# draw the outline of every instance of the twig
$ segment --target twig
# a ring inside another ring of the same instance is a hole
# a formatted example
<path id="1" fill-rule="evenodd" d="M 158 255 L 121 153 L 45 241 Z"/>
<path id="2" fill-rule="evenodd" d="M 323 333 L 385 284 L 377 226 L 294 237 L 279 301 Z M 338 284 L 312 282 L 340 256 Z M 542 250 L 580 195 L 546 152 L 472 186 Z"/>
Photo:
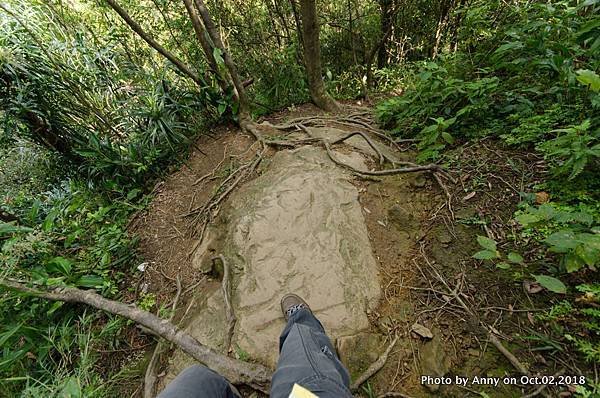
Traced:
<path id="1" fill-rule="evenodd" d="M 207 346 L 200 343 L 195 338 L 184 331 L 177 328 L 172 322 L 158 317 L 151 313 L 120 302 L 107 299 L 92 291 L 68 287 L 61 287 L 48 290 L 40 290 L 15 282 L 0 278 L 0 286 L 30 295 L 48 300 L 75 303 L 82 303 L 113 314 L 122 316 L 137 323 L 177 346 L 193 358 L 226 377 L 233 384 L 244 384 L 266 393 L 269 389 L 271 374 L 270 370 L 261 365 L 244 362 L 224 355 Z"/>
<path id="2" fill-rule="evenodd" d="M 499 352 L 503 354 L 505 357 L 513 366 L 516 369 L 523 375 L 528 375 L 529 373 L 528 369 L 508 350 L 494 334 L 490 329 L 488 333 L 490 342 L 497 348 Z"/>
<path id="3" fill-rule="evenodd" d="M 538 395 L 542 394 L 543 391 L 550 385 L 546 384 L 545 384 L 540 386 L 535 390 L 531 393 L 523 396 L 522 398 L 532 398 L 537 396 Z M 554 376 L 555 379 L 564 374 L 566 370 L 563 368 L 557 372 Z"/>
<path id="4" fill-rule="evenodd" d="M 351 391 L 356 392 L 364 382 L 365 382 L 380 370 L 385 364 L 391 351 L 395 345 L 398 340 L 398 336 L 397 335 L 382 355 L 372 364 L 369 367 L 365 372 L 361 374 L 351 386 Z"/>

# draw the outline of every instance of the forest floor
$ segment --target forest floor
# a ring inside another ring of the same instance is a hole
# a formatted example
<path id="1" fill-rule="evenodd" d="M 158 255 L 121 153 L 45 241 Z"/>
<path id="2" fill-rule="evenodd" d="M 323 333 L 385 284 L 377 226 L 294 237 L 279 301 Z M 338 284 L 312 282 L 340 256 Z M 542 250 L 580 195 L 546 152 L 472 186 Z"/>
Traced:
<path id="1" fill-rule="evenodd" d="M 478 249 L 477 234 L 500 241 L 515 231 L 510 219 L 520 199 L 519 192 L 530 192 L 546 166 L 532 154 L 505 150 L 492 141 L 467 144 L 454 151 L 448 170 L 457 183 L 446 182 L 446 193 L 430 173 L 412 173 L 372 178 L 359 177 L 344 170 L 343 178 L 354 187 L 368 239 L 376 271 L 363 277 L 376 282 L 379 289 L 378 298 L 373 305 L 357 305 L 366 315 L 366 327 L 346 336 L 338 336 L 335 346 L 354 379 L 382 354 L 394 339 L 398 337 L 383 368 L 357 391 L 356 396 L 475 396 L 512 397 L 534 392 L 537 388 L 519 383 L 520 373 L 508 359 L 510 352 L 533 375 L 552 375 L 563 369 L 577 369 L 577 365 L 566 353 L 550 361 L 545 352 L 530 349 L 547 325 L 535 317 L 538 312 L 548 307 L 548 296 L 534 285 L 518 282 L 511 273 L 485 264 L 471 257 Z M 227 178 L 233 167 L 253 155 L 249 149 L 255 139 L 233 126 L 219 126 L 199 140 L 188 160 L 181 168 L 155 186 L 153 203 L 131 221 L 131 231 L 140 237 L 140 254 L 144 260 L 143 271 L 131 281 L 143 294 L 156 294 L 157 308 L 170 307 L 178 290 L 176 280 L 181 280 L 180 296 L 174 321 L 189 331 L 195 315 L 203 314 L 220 283 L 221 271 L 198 267 L 196 250 L 212 250 L 210 257 L 221 254 L 209 245 L 197 245 L 197 220 L 186 215 L 213 196 L 220 182 Z M 517 376 L 517 384 L 492 386 L 478 384 L 439 386 L 422 384 L 421 375 L 479 377 Z M 267 120 L 274 125 L 293 118 L 322 114 L 310 104 L 268 116 Z M 236 189 L 238 197 L 252 192 L 248 185 L 268 172 L 275 150 L 270 149 L 255 173 Z M 174 352 L 163 355 L 158 368 L 159 388 L 172 377 Z M 259 360 L 239 336 L 231 349 L 216 345 L 243 360 Z M 241 305 L 235 291 L 243 284 L 244 270 L 236 269 L 234 273 L 234 306 Z M 230 211 L 217 215 L 215 223 L 227 230 L 234 217 Z M 396 152 L 399 159 L 408 160 L 414 155 L 408 146 Z M 549 386 L 536 393 L 548 396 L 557 396 Z M 353 132 L 357 129 L 332 123 L 331 127 Z M 317 297 L 308 286 L 302 286 L 301 292 Z M 349 153 L 358 150 L 347 145 L 340 150 Z M 508 352 L 502 353 L 494 343 L 499 341 Z M 235 334 L 245 321 L 239 316 Z M 320 308 L 319 303 L 309 301 L 312 307 Z M 272 341 L 270 350 L 276 350 L 276 341 Z M 323 317 L 332 315 L 324 308 Z M 295 188 L 301 193 L 304 184 Z M 223 334 L 217 327 L 213 333 Z M 232 205 L 224 201 L 223 208 Z"/>

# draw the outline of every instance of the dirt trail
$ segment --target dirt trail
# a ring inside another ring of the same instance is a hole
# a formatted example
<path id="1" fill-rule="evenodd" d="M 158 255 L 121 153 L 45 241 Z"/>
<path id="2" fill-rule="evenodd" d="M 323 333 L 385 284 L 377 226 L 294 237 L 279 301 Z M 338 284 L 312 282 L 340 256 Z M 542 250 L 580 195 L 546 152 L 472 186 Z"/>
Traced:
<path id="1" fill-rule="evenodd" d="M 232 302 L 237 321 L 229 353 L 241 359 L 257 361 L 273 367 L 277 358 L 277 337 L 284 323 L 279 310 L 279 297 L 289 290 L 305 296 L 334 340 L 340 356 L 355 378 L 377 359 L 396 335 L 399 339 L 385 366 L 365 387 L 380 394 L 390 391 L 400 391 L 416 396 L 439 395 L 437 386 L 421 386 L 420 375 L 442 376 L 453 370 L 457 372 L 481 371 L 484 363 L 504 362 L 497 354 L 486 351 L 472 325 L 454 307 L 438 304 L 426 263 L 442 264 L 441 273 L 451 278 L 465 278 L 465 261 L 471 256 L 477 227 L 454 223 L 447 209 L 446 197 L 433 178 L 426 174 L 407 174 L 374 179 L 359 178 L 333 164 L 321 148 L 307 146 L 292 150 L 272 151 L 261 164 L 254 177 L 245 182 L 221 206 L 200 247 L 193 233 L 195 227 L 184 214 L 213 195 L 218 182 L 226 178 L 235 165 L 250 157 L 253 140 L 234 129 L 222 127 L 213 132 L 216 138 L 202 138 L 198 144 L 205 154 L 195 151 L 186 165 L 156 188 L 158 194 L 146 213 L 138 217 L 133 228 L 141 237 L 141 251 L 148 264 L 139 285 L 142 290 L 156 294 L 159 303 L 168 304 L 174 295 L 175 277 L 180 276 L 184 289 L 182 303 L 175 320 L 200 341 L 225 352 L 227 321 L 221 282 L 223 270 L 213 258 L 222 253 L 232 269 Z M 337 149 L 336 156 L 360 169 L 375 167 L 374 152 L 359 139 Z M 163 363 L 161 384 L 165 384 L 192 361 L 182 353 L 175 350 Z M 311 130 L 314 136 L 339 135 L 352 130 L 343 126 L 332 125 Z M 457 206 L 458 215 L 469 219 L 476 211 L 472 206 Z M 415 322 L 434 334 L 432 339 L 413 332 Z M 484 276 L 469 286 L 490 285 Z M 394 156 L 406 161 L 410 155 L 394 150 Z M 462 393 L 447 389 L 448 396 Z M 299 113 L 314 112 L 310 109 L 300 109 Z M 212 175 L 196 184 L 201 176 Z"/>

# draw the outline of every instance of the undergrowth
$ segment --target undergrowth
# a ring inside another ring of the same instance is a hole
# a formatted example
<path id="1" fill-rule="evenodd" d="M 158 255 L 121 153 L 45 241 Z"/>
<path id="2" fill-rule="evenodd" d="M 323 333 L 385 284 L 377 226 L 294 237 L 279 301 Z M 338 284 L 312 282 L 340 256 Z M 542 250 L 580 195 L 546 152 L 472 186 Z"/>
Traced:
<path id="1" fill-rule="evenodd" d="M 597 278 L 600 261 L 600 167 L 600 32 L 599 5 L 596 1 L 577 2 L 527 3 L 504 10 L 500 23 L 493 27 L 480 25 L 485 13 L 499 13 L 499 2 L 480 2 L 464 10 L 466 19 L 460 33 L 464 46 L 433 61 L 414 63 L 411 78 L 405 79 L 403 95 L 387 99 L 377 106 L 377 115 L 381 123 L 399 137 L 418 139 L 419 160 L 451 162 L 447 150 L 486 137 L 492 137 L 505 146 L 537 153 L 545 162 L 550 171 L 536 190 L 549 194 L 550 203 L 536 204 L 532 193 L 522 192 L 522 201 L 513 218 L 520 227 L 516 241 L 539 245 L 542 255 L 525 259 L 518 253 L 502 253 L 496 249 L 496 242 L 482 235 L 478 240 L 482 250 L 474 254 L 475 258 L 495 265 L 500 270 L 521 270 L 515 274 L 519 280 L 529 279 L 556 294 L 556 304 L 538 319 L 552 322 L 555 327 L 551 338 L 576 350 L 585 362 L 600 364 L 600 285 Z M 579 390 L 580 396 L 593 396 L 594 385 Z"/>

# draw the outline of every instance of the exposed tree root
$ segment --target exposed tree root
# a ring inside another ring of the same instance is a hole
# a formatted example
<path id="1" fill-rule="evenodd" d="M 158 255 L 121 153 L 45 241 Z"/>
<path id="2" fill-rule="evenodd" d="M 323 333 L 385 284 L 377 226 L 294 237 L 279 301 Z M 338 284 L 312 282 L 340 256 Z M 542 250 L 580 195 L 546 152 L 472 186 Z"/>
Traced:
<path id="1" fill-rule="evenodd" d="M 233 384 L 243 384 L 264 392 L 268 392 L 270 383 L 271 371 L 262 365 L 244 362 L 224 355 L 198 342 L 194 337 L 179 329 L 168 320 L 159 318 L 153 314 L 130 305 L 107 299 L 92 291 L 68 287 L 62 287 L 49 290 L 42 290 L 29 287 L 22 283 L 0 278 L 0 286 L 33 296 L 53 301 L 58 301 L 74 303 L 82 303 L 107 312 L 125 317 L 150 330 L 157 335 L 176 345 L 186 353 L 227 378 Z"/>
<path id="2" fill-rule="evenodd" d="M 223 272 L 222 289 L 224 298 L 225 308 L 225 313 L 228 325 L 227 333 L 224 340 L 224 344 L 225 352 L 228 353 L 231 348 L 231 343 L 233 336 L 235 325 L 237 321 L 231 302 L 231 291 L 230 287 L 231 273 L 229 264 L 226 260 L 222 254 L 212 260 L 220 259 L 222 263 L 223 267 Z"/>

